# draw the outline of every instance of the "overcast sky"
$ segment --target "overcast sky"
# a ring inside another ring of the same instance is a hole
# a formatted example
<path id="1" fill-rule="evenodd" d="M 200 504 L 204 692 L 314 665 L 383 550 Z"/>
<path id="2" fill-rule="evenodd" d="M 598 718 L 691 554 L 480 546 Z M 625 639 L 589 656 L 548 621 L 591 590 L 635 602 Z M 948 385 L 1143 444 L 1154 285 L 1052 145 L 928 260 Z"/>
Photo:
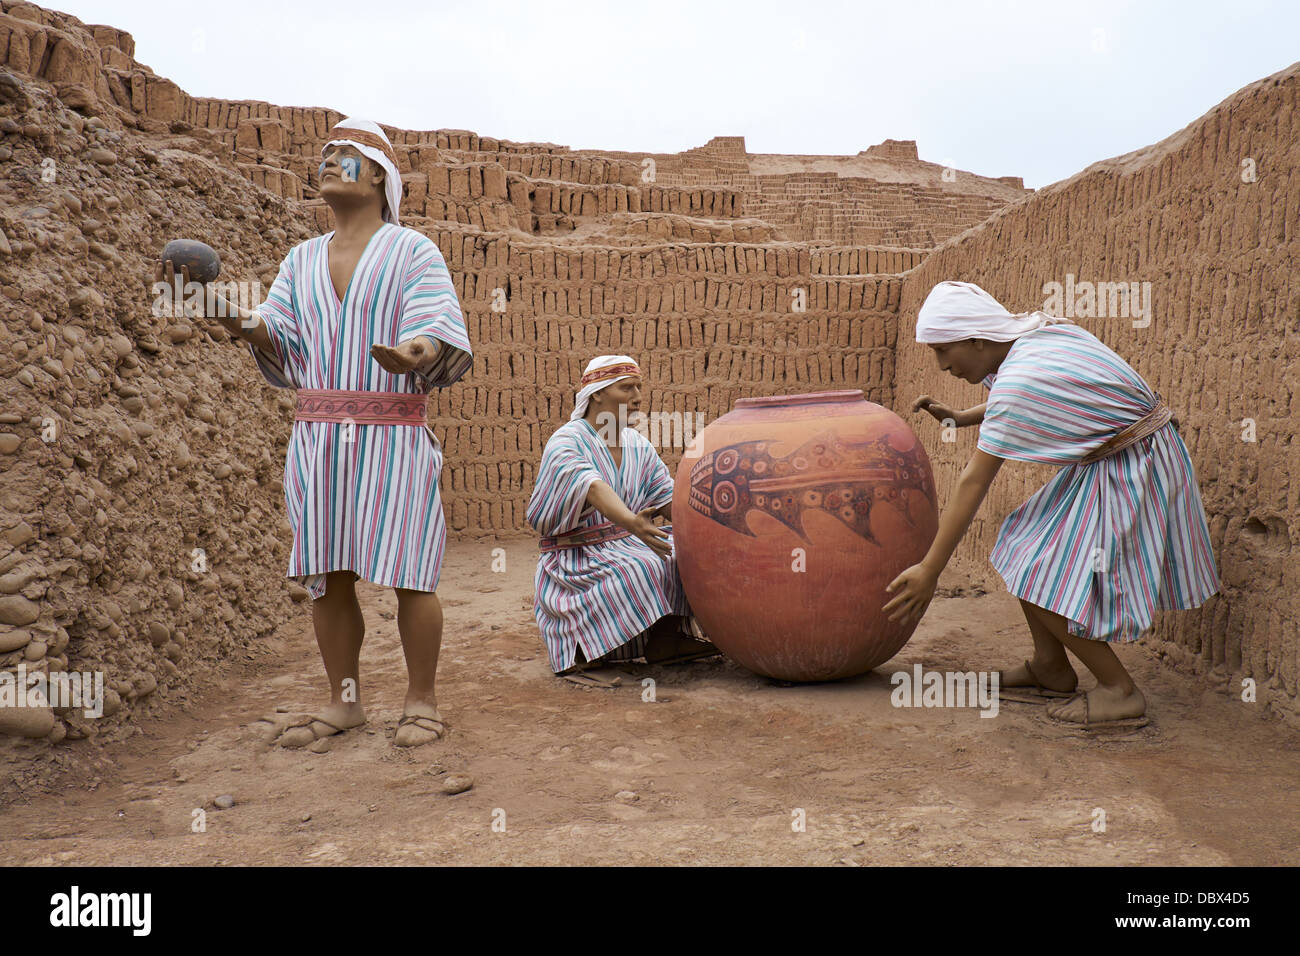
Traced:
<path id="1" fill-rule="evenodd" d="M 852 154 L 887 138 L 917 140 L 921 158 L 988 176 L 1021 175 L 1034 188 L 1062 179 L 1092 163 L 1157 141 L 1188 124 L 1241 87 L 1300 60 L 1300 4 L 1289 0 L 1185 0 L 1178 2 L 1015 0 L 848 2 L 737 0 L 524 3 L 511 0 L 312 0 L 229 0 L 209 5 L 157 0 L 51 0 L 46 4 L 90 23 L 108 23 L 134 34 L 137 58 L 193 95 L 268 101 L 280 105 L 325 106 L 409 129 L 459 128 L 505 139 L 633 151 L 674 152 L 702 144 L 715 135 L 744 135 L 749 152 Z"/>

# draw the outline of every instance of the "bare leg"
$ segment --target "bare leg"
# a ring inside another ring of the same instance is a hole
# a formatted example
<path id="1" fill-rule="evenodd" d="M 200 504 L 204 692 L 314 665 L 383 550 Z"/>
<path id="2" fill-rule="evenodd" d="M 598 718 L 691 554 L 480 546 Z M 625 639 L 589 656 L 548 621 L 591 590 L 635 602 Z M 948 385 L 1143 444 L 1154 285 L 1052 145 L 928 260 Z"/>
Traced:
<path id="1" fill-rule="evenodd" d="M 445 731 L 436 703 L 435 682 L 442 635 L 443 619 L 441 604 L 435 593 L 397 588 L 398 610 L 398 625 L 408 670 L 408 687 L 403 710 L 404 723 L 398 728 L 394 741 L 397 746 L 415 746 L 439 739 Z M 407 716 L 421 719 L 405 722 Z"/>
<path id="2" fill-rule="evenodd" d="M 1077 676 L 1067 657 L 1065 639 L 1068 635 L 1068 624 L 1064 617 L 1021 599 L 1022 610 L 1029 626 L 1035 650 L 1029 662 L 1033 674 L 1022 664 L 1003 671 L 999 684 L 1006 687 L 1029 687 L 1040 685 L 1048 689 L 1071 693 L 1077 686 Z"/>
<path id="3" fill-rule="evenodd" d="M 312 603 L 313 622 L 318 645 L 330 685 L 330 704 L 314 713 L 319 720 L 293 725 L 279 737 L 278 742 L 285 747 L 302 747 L 316 739 L 365 724 L 366 718 L 360 698 L 359 657 L 364 637 L 364 621 L 355 593 L 355 579 L 351 571 L 339 571 L 326 574 L 326 593 Z"/>

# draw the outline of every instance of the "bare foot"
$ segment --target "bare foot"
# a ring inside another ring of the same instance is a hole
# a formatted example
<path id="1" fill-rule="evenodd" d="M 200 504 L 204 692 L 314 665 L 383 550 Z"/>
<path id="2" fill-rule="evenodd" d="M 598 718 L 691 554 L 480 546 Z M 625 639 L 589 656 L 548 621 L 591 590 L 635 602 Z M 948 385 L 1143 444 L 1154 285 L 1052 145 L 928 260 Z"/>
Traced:
<path id="1" fill-rule="evenodd" d="M 1134 686 L 1128 693 L 1120 689 L 1100 686 L 1084 694 L 1079 694 L 1066 701 L 1048 704 L 1045 709 L 1048 716 L 1059 721 L 1084 725 L 1142 717 L 1146 710 L 1145 696 Z"/>
<path id="2" fill-rule="evenodd" d="M 284 748 L 295 749 L 309 745 L 318 740 L 338 734 L 366 723 L 366 716 L 360 703 L 332 703 L 314 715 L 301 717 L 290 724 L 274 741 Z"/>
<path id="3" fill-rule="evenodd" d="M 1007 688 L 1025 688 L 1042 687 L 1048 690 L 1069 693 L 1076 690 L 1078 682 L 1077 674 L 1067 662 L 1053 666 L 1047 663 L 1031 660 L 1000 672 L 999 686 Z"/>
<path id="4" fill-rule="evenodd" d="M 400 720 L 394 738 L 394 745 L 401 747 L 410 747 L 423 745 L 441 739 L 446 733 L 447 729 L 436 707 L 421 701 L 407 703 L 404 714 Z"/>

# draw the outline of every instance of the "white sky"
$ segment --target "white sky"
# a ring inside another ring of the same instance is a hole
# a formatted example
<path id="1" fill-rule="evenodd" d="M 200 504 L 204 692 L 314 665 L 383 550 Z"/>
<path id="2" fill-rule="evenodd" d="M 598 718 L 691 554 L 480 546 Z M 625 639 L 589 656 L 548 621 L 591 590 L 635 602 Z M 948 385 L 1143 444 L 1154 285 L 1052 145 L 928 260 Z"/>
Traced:
<path id="1" fill-rule="evenodd" d="M 322 106 L 410 129 L 458 128 L 506 139 L 629 151 L 674 152 L 702 144 L 714 135 L 744 135 L 750 152 L 852 154 L 887 138 L 917 140 L 921 158 L 988 176 L 1021 175 L 1034 188 L 1068 177 L 1091 163 L 1157 141 L 1188 124 L 1239 88 L 1300 60 L 1300 4 L 1290 0 L 1151 0 L 1147 2 L 1044 0 L 893 0 L 889 2 L 654 0 L 600 3 L 499 0 L 237 0 L 187 5 L 171 0 L 45 0 L 87 23 L 107 23 L 134 34 L 137 58 L 193 95 L 262 100 L 285 106 Z"/>

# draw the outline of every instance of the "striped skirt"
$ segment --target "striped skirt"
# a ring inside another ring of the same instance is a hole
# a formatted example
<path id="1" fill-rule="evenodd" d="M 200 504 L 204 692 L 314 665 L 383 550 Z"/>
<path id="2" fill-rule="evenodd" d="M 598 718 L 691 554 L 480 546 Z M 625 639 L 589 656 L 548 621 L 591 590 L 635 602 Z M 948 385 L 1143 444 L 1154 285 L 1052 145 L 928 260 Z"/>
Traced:
<path id="1" fill-rule="evenodd" d="M 1168 425 L 1128 448 L 1094 463 L 1067 466 L 1004 521 L 990 559 L 1012 595 L 1066 617 L 1071 635 L 1109 642 L 1136 641 L 1152 626 L 1155 610 L 1197 608 L 1220 589 L 1203 507 L 1190 457 L 1177 431 Z"/>

